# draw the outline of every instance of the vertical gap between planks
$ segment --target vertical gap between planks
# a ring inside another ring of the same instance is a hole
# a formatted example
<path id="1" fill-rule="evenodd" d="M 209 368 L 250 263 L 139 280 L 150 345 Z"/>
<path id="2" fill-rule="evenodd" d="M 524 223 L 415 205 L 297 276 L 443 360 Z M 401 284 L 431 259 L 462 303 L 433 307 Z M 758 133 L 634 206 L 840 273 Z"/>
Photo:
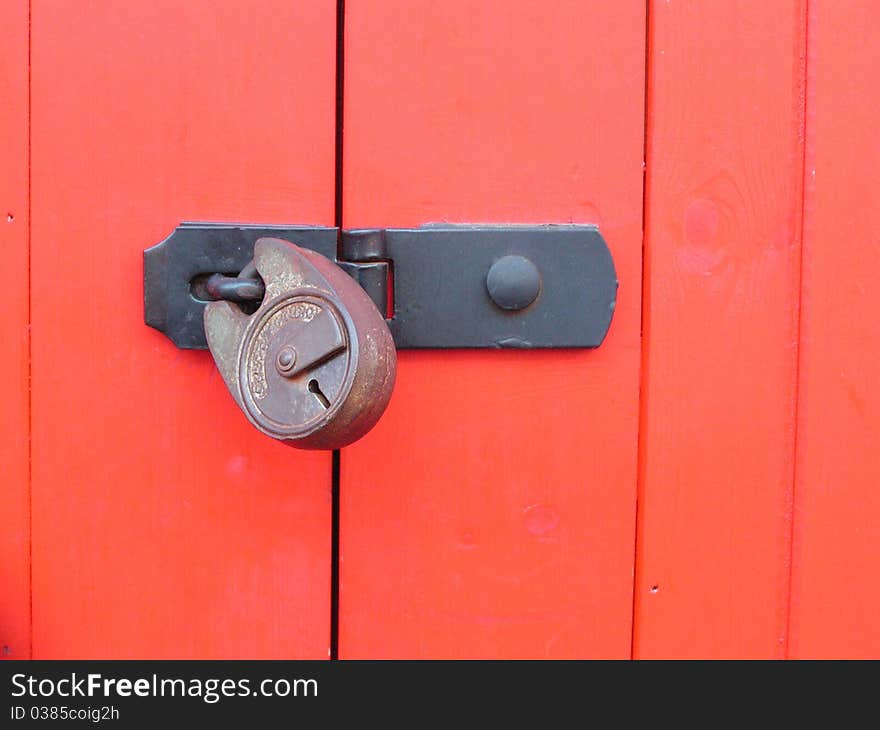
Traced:
<path id="1" fill-rule="evenodd" d="M 338 645 L 339 641 L 339 552 L 340 536 L 339 532 L 340 518 L 340 491 L 341 451 L 335 449 L 332 453 L 332 485 L 331 489 L 332 501 L 331 534 L 331 605 L 330 628 L 330 648 L 329 655 L 331 660 L 337 660 L 339 656 Z"/>
<path id="2" fill-rule="evenodd" d="M 343 223 L 343 147 L 344 81 L 344 48 L 345 0 L 337 0 L 336 9 L 336 77 L 335 100 L 335 173 L 334 204 L 334 225 L 341 230 Z M 330 660 L 337 660 L 339 655 L 340 553 L 340 498 L 341 450 L 333 450 L 332 455 L 331 480 L 331 585 L 330 608 Z"/>
<path id="3" fill-rule="evenodd" d="M 334 206 L 335 226 L 341 228 L 343 224 L 343 144 L 344 80 L 344 40 L 345 18 L 345 0 L 337 0 L 336 7 L 336 29 L 335 122 L 335 171 Z"/>
<path id="4" fill-rule="evenodd" d="M 791 485 L 788 498 L 787 513 L 789 520 L 785 549 L 788 563 L 786 576 L 785 595 L 786 612 L 784 618 L 782 644 L 783 658 L 790 658 L 792 639 L 792 606 L 795 548 L 796 499 L 798 476 L 800 389 L 801 382 L 804 291 L 807 233 L 810 220 L 810 207 L 807 201 L 813 190 L 811 171 L 814 167 L 814 130 L 809 118 L 815 107 L 811 95 L 815 89 L 810 76 L 815 71 L 810 59 L 811 41 L 815 41 L 815 31 L 816 15 L 815 0 L 805 0 L 803 11 L 803 42 L 800 50 L 802 61 L 799 69 L 802 94 L 800 129 L 802 149 L 801 170 L 801 205 L 799 227 L 799 257 L 797 269 L 797 281 L 798 303 L 795 327 L 795 374 L 794 383 L 792 464 Z"/>
<path id="5" fill-rule="evenodd" d="M 641 354 L 639 380 L 639 411 L 637 441 L 637 483 L 635 507 L 633 550 L 633 571 L 630 658 L 635 658 L 638 638 L 637 621 L 638 592 L 640 567 L 639 562 L 640 507 L 643 501 L 645 466 L 645 446 L 647 410 L 647 377 L 649 340 L 650 298 L 649 258 L 647 248 L 649 205 L 649 186 L 648 163 L 650 155 L 650 111 L 651 96 L 650 89 L 651 23 L 650 0 L 645 1 L 645 30 L 643 156 L 642 248 L 641 316 L 640 329 Z"/>

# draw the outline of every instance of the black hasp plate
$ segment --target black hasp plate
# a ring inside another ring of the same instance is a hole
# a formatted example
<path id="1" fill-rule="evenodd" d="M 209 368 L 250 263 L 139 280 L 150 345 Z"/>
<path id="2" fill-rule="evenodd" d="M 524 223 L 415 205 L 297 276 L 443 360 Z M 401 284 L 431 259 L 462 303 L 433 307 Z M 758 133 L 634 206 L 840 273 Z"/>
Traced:
<path id="1" fill-rule="evenodd" d="M 194 294 L 193 281 L 210 273 L 236 274 L 252 259 L 254 242 L 263 237 L 279 238 L 315 251 L 340 264 L 366 287 L 378 304 L 384 299 L 387 282 L 374 283 L 377 277 L 356 276 L 357 268 L 368 271 L 371 263 L 388 263 L 379 270 L 390 271 L 393 315 L 386 319 L 398 349 L 503 348 L 596 348 L 602 343 L 612 320 L 618 284 L 612 256 L 597 227 L 590 225 L 468 225 L 433 224 L 411 229 L 385 229 L 377 232 L 345 231 L 330 227 L 300 226 L 267 226 L 207 223 L 184 223 L 162 242 L 144 251 L 144 302 L 146 323 L 166 334 L 178 347 L 190 349 L 207 348 L 201 315 L 207 302 Z M 532 263 L 540 275 L 539 291 L 533 301 L 522 309 L 506 309 L 494 302 L 487 286 L 488 271 L 502 257 L 521 257 Z M 380 248 L 360 250 L 359 243 L 374 232 L 383 240 Z M 353 257 L 347 259 L 336 254 L 348 251 Z"/>

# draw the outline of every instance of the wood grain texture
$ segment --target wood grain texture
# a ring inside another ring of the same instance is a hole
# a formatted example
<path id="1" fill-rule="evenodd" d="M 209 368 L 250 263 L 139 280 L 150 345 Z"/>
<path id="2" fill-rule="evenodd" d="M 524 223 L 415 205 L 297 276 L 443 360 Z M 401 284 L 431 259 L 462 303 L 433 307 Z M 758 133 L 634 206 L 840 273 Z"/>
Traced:
<path id="1" fill-rule="evenodd" d="M 880 274 L 877 215 L 880 208 L 877 91 L 880 86 L 880 5 L 869 0 L 811 1 L 809 7 L 808 65 L 809 81 L 804 232 L 804 266 L 795 525 L 792 594 L 790 655 L 797 658 L 814 657 L 876 658 L 880 653 L 877 601 L 880 580 L 880 450 L 880 332 L 875 315 Z"/>
<path id="2" fill-rule="evenodd" d="M 645 14 L 643 2 L 524 2 L 507 3 L 347 0 L 345 37 L 344 218 L 345 226 L 406 226 L 431 222 L 598 222 L 612 249 L 621 285 L 617 310 L 606 342 L 595 352 L 401 352 L 395 395 L 378 428 L 342 454 L 340 653 L 341 657 L 627 657 L 630 649 L 638 401 Z"/>
<path id="3" fill-rule="evenodd" d="M 0 35 L 0 166 L 0 243 L 3 253 L 5 279 L 0 318 L 0 335 L 3 341 L 3 355 L 0 359 L 0 460 L 4 474 L 0 482 L 0 502 L 3 517 L 0 538 L 0 658 L 30 659 L 30 553 L 28 440 L 29 436 L 28 253 L 29 218 L 28 183 L 29 104 L 28 93 L 28 0 L 14 0 L 4 4 Z"/>
<path id="4" fill-rule="evenodd" d="M 774 657 L 783 655 L 787 614 L 796 385 L 802 171 L 805 8 L 802 1 L 673 3 L 659 0 L 650 4 L 647 162 L 645 343 L 634 647 L 635 657 Z"/>
<path id="5" fill-rule="evenodd" d="M 329 2 L 146 0 L 72 2 L 35 3 L 33 11 L 33 495 L 34 653 L 35 657 L 327 658 L 329 646 L 331 475 L 330 454 L 297 452 L 259 434 L 236 408 L 207 352 L 182 351 L 142 322 L 142 250 L 168 235 L 181 220 L 333 224 L 335 7 Z"/>

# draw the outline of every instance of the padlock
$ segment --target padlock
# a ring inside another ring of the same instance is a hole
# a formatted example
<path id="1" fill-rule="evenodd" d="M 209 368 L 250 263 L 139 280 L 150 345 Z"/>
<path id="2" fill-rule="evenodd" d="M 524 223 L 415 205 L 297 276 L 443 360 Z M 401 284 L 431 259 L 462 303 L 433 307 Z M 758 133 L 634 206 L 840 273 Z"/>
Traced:
<path id="1" fill-rule="evenodd" d="M 208 345 L 228 389 L 248 420 L 261 432 L 300 449 L 336 449 L 348 445 L 368 432 L 380 418 L 390 399 L 396 372 L 396 349 L 386 322 L 365 291 L 341 268 L 323 256 L 280 239 L 262 238 L 256 242 L 251 270 L 259 274 L 266 291 L 256 311 L 249 312 L 246 305 L 228 301 L 213 301 L 204 310 L 204 324 Z"/>

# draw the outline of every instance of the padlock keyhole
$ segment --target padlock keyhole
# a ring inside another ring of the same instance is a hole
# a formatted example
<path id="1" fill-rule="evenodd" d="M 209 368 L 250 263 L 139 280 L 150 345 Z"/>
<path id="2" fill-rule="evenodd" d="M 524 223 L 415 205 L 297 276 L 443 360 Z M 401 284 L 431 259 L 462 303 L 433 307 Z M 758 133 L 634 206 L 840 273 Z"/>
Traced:
<path id="1" fill-rule="evenodd" d="M 327 409 L 330 407 L 330 401 L 321 390 L 319 382 L 315 379 L 311 379 L 308 384 L 308 390 L 315 395 L 315 396 L 324 408 Z"/>

